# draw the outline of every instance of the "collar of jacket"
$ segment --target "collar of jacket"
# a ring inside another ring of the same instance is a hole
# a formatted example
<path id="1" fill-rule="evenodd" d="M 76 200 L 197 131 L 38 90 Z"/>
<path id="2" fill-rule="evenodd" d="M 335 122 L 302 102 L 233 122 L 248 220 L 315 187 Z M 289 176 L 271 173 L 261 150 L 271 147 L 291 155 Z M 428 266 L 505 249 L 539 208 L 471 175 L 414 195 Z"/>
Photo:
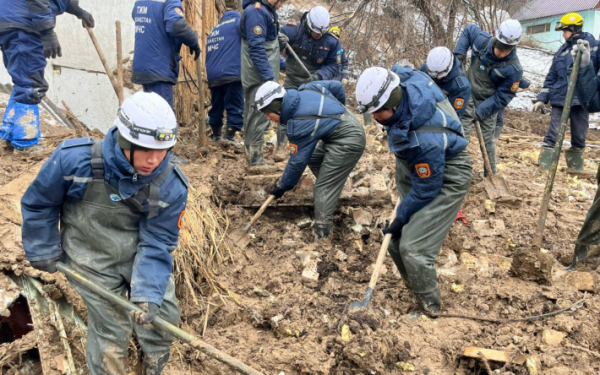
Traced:
<path id="1" fill-rule="evenodd" d="M 576 44 L 578 40 L 587 40 L 591 42 L 591 41 L 595 40 L 593 36 L 587 32 L 582 32 L 582 33 L 575 35 L 571 38 L 571 40 L 566 42 L 565 44 L 568 44 L 569 47 L 571 47 L 575 44 Z"/>
<path id="2" fill-rule="evenodd" d="M 292 89 L 287 91 L 283 98 L 281 111 L 280 118 L 280 124 L 286 125 L 289 120 L 294 117 L 296 111 L 299 103 L 301 99 L 298 91 Z"/>
<path id="3" fill-rule="evenodd" d="M 115 126 L 109 130 L 102 145 L 105 174 L 109 180 L 109 184 L 118 189 L 122 199 L 126 199 L 130 197 L 164 170 L 168 166 L 170 152 L 168 152 L 163 160 L 155 170 L 151 174 L 147 175 L 136 174 L 134 169 L 126 158 L 117 142 L 117 127 Z M 133 181 L 134 174 L 136 177 L 136 181 Z"/>
<path id="4" fill-rule="evenodd" d="M 387 120 L 380 124 L 389 128 L 395 125 L 400 128 L 409 123 L 412 118 L 412 115 L 409 107 L 407 90 L 403 87 L 401 87 L 402 93 L 402 97 L 401 101 L 393 115 Z"/>
<path id="5" fill-rule="evenodd" d="M 511 60 L 516 58 L 517 53 L 517 46 L 515 46 L 509 54 L 505 57 L 501 59 L 497 57 L 494 52 L 494 47 L 493 47 L 495 39 L 493 36 L 492 39 L 488 44 L 485 49 L 485 53 L 481 57 L 482 62 L 486 65 L 490 65 L 507 61 Z"/>

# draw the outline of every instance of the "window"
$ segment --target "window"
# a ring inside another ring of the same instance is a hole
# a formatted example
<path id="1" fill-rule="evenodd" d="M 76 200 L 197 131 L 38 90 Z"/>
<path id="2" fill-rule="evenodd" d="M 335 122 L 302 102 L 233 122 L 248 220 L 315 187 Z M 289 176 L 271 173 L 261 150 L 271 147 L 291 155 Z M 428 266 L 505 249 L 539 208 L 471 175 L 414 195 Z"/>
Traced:
<path id="1" fill-rule="evenodd" d="M 526 33 L 529 34 L 533 34 L 542 33 L 546 32 L 551 31 L 551 23 L 545 23 L 543 24 L 535 25 L 531 26 L 527 26 Z"/>

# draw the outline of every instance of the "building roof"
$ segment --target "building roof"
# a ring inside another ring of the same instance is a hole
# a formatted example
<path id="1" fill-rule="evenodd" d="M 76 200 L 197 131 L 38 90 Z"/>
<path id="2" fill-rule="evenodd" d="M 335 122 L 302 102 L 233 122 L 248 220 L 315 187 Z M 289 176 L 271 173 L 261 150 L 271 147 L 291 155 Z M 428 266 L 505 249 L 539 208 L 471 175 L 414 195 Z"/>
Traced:
<path id="1" fill-rule="evenodd" d="M 518 11 L 514 14 L 512 18 L 522 21 L 541 18 L 575 12 L 593 9 L 597 7 L 600 2 L 599 0 L 530 0 Z"/>

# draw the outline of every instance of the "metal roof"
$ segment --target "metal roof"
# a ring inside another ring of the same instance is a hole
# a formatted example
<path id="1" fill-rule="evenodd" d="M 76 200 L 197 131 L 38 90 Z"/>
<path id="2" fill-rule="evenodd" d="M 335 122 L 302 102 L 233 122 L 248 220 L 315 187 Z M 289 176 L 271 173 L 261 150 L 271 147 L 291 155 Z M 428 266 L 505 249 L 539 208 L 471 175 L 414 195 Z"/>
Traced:
<path id="1" fill-rule="evenodd" d="M 571 12 L 575 12 L 593 9 L 598 6 L 599 0 L 530 0 L 521 9 L 514 14 L 512 18 L 522 21 L 547 17 L 552 16 L 565 14 Z"/>

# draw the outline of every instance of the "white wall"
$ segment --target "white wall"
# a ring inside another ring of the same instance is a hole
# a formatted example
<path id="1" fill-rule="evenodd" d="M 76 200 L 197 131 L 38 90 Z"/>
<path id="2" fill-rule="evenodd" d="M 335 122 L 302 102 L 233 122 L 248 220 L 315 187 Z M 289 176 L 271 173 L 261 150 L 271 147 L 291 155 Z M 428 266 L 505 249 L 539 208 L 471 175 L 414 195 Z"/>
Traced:
<path id="1" fill-rule="evenodd" d="M 47 96 L 58 106 L 62 108 L 63 99 L 80 120 L 90 127 L 106 132 L 113 124 L 118 107 L 118 100 L 87 32 L 75 16 L 65 13 L 57 18 L 56 30 L 62 49 L 62 57 L 48 60 L 45 75 L 50 87 Z M 80 6 L 92 14 L 96 23 L 94 32 L 111 69 L 116 69 L 116 34 L 115 21 L 121 21 L 123 48 L 123 57 L 131 56 L 134 48 L 134 25 L 131 15 L 135 0 L 80 0 Z M 0 83 L 12 83 L 11 78 L 4 66 L 0 65 Z M 125 97 L 132 93 L 125 88 Z"/>

